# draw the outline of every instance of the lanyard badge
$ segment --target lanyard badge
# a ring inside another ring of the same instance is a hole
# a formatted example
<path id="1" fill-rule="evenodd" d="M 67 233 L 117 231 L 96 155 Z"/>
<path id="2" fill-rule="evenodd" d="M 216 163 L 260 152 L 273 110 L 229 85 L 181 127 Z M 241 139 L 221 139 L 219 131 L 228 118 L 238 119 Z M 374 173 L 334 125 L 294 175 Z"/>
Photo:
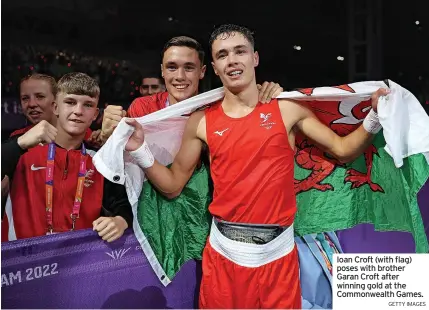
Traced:
<path id="1" fill-rule="evenodd" d="M 46 213 L 48 234 L 53 234 L 53 195 L 54 177 L 55 155 L 56 146 L 54 143 L 50 143 L 48 147 L 48 153 L 46 173 L 46 180 L 45 184 L 46 192 Z M 75 197 L 73 205 L 72 213 L 70 214 L 72 221 L 72 226 L 71 230 L 75 229 L 76 220 L 79 218 L 79 215 L 83 194 L 84 183 L 86 174 L 86 148 L 82 142 L 82 147 L 81 152 L 79 168 L 78 180 Z"/>

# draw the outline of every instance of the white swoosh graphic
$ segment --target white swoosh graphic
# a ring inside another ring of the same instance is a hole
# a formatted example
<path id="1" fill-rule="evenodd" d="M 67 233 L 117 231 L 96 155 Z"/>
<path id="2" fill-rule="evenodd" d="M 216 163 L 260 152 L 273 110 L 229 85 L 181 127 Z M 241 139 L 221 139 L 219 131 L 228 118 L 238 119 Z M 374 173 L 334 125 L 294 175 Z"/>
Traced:
<path id="1" fill-rule="evenodd" d="M 38 167 L 34 166 L 34 164 L 31 165 L 31 170 L 34 171 L 41 170 L 42 169 L 46 169 L 46 167 Z"/>

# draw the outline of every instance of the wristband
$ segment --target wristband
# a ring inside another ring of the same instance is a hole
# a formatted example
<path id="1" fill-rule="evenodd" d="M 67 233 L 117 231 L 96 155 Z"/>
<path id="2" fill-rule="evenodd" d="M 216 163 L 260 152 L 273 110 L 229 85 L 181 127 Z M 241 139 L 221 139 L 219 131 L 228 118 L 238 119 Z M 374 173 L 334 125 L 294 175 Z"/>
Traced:
<path id="1" fill-rule="evenodd" d="M 136 161 L 138 165 L 142 168 L 149 168 L 153 166 L 155 159 L 146 141 L 144 141 L 144 142 L 137 150 L 129 152 L 129 153 Z"/>
<path id="2" fill-rule="evenodd" d="M 379 121 L 379 118 L 377 113 L 372 109 L 370 111 L 365 118 L 363 122 L 363 126 L 366 131 L 372 134 L 376 134 L 380 131 L 382 127 Z"/>

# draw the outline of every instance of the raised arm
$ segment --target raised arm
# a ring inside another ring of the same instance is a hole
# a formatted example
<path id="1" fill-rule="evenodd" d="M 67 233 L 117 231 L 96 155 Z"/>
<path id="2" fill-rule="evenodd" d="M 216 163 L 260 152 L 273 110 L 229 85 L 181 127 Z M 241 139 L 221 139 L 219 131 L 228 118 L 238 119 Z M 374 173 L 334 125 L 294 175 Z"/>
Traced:
<path id="1" fill-rule="evenodd" d="M 283 115 L 293 115 L 293 125 L 305 135 L 313 141 L 324 151 L 328 153 L 344 163 L 352 161 L 362 154 L 369 145 L 380 127 L 376 110 L 379 96 L 386 96 L 389 90 L 383 89 L 379 89 L 372 97 L 372 106 L 373 108 L 365 119 L 362 125 L 348 135 L 343 137 L 339 136 L 327 126 L 321 123 L 313 113 L 303 105 L 298 103 L 284 100 L 279 101 L 281 110 Z"/>
<path id="2" fill-rule="evenodd" d="M 10 178 L 12 178 L 21 155 L 22 155 L 29 149 L 41 143 L 49 143 L 55 140 L 57 133 L 57 129 L 46 121 L 42 120 L 26 133 L 18 137 L 12 137 L 7 142 L 3 143 L 1 152 L 2 156 L 1 165 L 1 178 L 2 180 L 6 174 Z"/>
<path id="3" fill-rule="evenodd" d="M 200 111 L 193 114 L 188 120 L 183 135 L 181 147 L 170 169 L 155 161 L 146 143 L 144 143 L 144 132 L 142 126 L 134 119 L 128 119 L 125 121 L 136 129 L 130 138 L 125 148 L 135 158 L 139 165 L 144 171 L 147 177 L 156 188 L 165 196 L 169 198 L 173 198 L 179 195 L 186 184 L 189 180 L 195 168 L 199 161 L 202 148 L 202 142 L 197 135 L 198 126 L 204 117 L 204 112 Z"/>

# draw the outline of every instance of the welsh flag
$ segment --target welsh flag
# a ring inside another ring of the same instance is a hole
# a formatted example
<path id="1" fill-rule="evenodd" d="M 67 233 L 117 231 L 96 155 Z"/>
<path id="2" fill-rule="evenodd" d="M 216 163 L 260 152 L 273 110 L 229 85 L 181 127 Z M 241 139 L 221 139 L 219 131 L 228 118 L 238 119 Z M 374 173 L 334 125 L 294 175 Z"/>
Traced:
<path id="1" fill-rule="evenodd" d="M 404 231 L 413 233 L 417 253 L 427 253 L 429 249 L 417 200 L 417 194 L 429 177 L 429 118 L 415 97 L 409 92 L 390 80 L 388 85 L 384 82 L 362 82 L 338 86 L 312 88 L 283 93 L 278 97 L 306 101 L 318 118 L 338 134 L 344 136 L 356 129 L 361 123 L 371 107 L 370 96 L 377 88 L 391 86 L 391 98 L 379 106 L 379 117 L 384 129 L 376 137 L 361 157 L 349 164 L 342 164 L 319 149 L 313 142 L 302 136 L 296 138 L 295 175 L 295 191 L 297 195 L 298 209 L 294 226 L 297 235 L 346 229 L 362 223 L 372 223 L 379 231 Z M 133 228 L 145 254 L 162 283 L 167 286 L 185 262 L 191 259 L 201 259 L 211 223 L 211 218 L 208 209 L 212 196 L 212 187 L 208 165 L 203 163 L 196 170 L 179 197 L 169 200 L 164 197 L 146 180 L 142 171 L 123 150 L 128 137 L 132 134 L 132 128 L 122 121 L 112 136 L 94 158 L 98 170 L 107 178 L 112 176 L 114 171 L 124 170 L 125 182 L 135 218 Z M 166 165 L 171 164 L 179 148 L 185 122 L 190 113 L 222 98 L 223 89 L 217 89 L 184 101 L 157 112 L 138 119 L 145 129 L 145 138 L 158 161 Z M 400 107 L 406 107 L 407 115 L 401 113 Z M 399 114 L 401 124 L 395 125 Z M 116 150 L 118 156 L 112 156 L 112 150 Z"/>

